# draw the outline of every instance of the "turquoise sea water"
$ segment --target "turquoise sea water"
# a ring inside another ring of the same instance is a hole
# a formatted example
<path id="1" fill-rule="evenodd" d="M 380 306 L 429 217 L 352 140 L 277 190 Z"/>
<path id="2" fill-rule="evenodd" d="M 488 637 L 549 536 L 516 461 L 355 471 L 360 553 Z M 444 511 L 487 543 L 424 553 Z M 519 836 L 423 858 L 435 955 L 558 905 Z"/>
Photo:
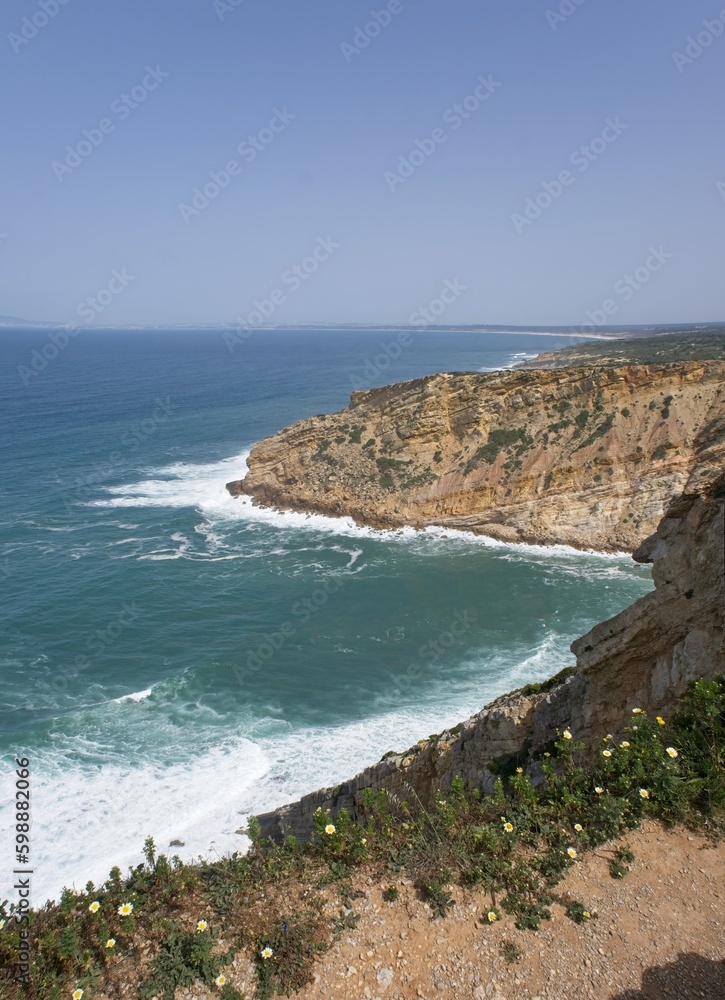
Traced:
<path id="1" fill-rule="evenodd" d="M 570 641 L 651 589 L 650 572 L 624 556 L 584 554 L 561 548 L 513 546 L 440 530 L 376 532 L 342 520 L 262 510 L 227 495 L 223 484 L 244 474 L 245 458 L 254 442 L 301 417 L 343 408 L 355 383 L 370 387 L 444 370 L 483 370 L 510 365 L 514 357 L 566 345 L 570 338 L 420 331 L 389 365 L 382 345 L 394 342 L 394 332 L 258 331 L 230 352 L 218 331 L 84 331 L 34 376 L 20 371 L 47 342 L 47 332 L 2 334 L 1 416 L 5 442 L 0 501 L 0 579 L 3 584 L 0 686 L 0 866 L 11 865 L 11 761 L 21 752 L 32 760 L 34 904 L 57 894 L 62 885 L 103 879 L 112 865 L 137 863 L 144 837 L 151 834 L 162 849 L 178 837 L 181 857 L 220 854 L 246 846 L 238 831 L 248 816 L 350 775 L 391 749 L 400 749 L 467 716 L 505 690 L 548 676 L 572 662 Z"/>

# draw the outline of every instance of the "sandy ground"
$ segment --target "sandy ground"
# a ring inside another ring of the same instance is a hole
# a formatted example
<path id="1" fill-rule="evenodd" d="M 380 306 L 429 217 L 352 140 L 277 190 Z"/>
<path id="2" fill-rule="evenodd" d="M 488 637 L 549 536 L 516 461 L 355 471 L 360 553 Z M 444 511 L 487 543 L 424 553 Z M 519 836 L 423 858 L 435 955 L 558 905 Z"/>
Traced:
<path id="1" fill-rule="evenodd" d="M 567 918 L 561 906 L 554 906 L 553 918 L 537 933 L 516 931 L 511 917 L 491 926 L 486 918 L 489 902 L 484 896 L 454 891 L 457 904 L 448 918 L 434 920 L 410 884 L 398 883 L 401 897 L 393 904 L 382 902 L 380 886 L 360 885 L 369 898 L 360 900 L 361 919 L 356 930 L 323 958 L 317 971 L 317 981 L 298 995 L 301 1000 L 316 998 L 377 998 L 388 1000 L 447 997 L 499 1000 L 588 997 L 612 1000 L 686 1000 L 690 998 L 725 999 L 725 845 L 714 848 L 701 838 L 680 830 L 672 832 L 650 822 L 621 842 L 630 845 L 636 858 L 624 880 L 614 880 L 609 873 L 609 849 L 588 855 L 558 888 L 584 903 L 597 917 L 579 926 Z M 501 952 L 502 941 L 512 942 L 523 954 L 517 963 L 507 963 Z"/>

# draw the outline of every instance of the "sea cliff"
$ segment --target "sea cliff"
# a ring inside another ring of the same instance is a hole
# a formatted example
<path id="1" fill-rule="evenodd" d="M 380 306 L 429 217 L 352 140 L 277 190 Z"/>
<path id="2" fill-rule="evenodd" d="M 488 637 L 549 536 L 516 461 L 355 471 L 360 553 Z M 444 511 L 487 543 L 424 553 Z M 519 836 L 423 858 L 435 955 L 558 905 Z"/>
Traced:
<path id="1" fill-rule="evenodd" d="M 438 525 L 481 533 L 501 540 L 548 544 L 562 543 L 581 548 L 631 551 L 655 530 L 671 498 L 679 494 L 692 477 L 706 476 L 725 464 L 725 361 L 699 361 L 564 369 L 442 374 L 353 394 L 348 408 L 339 413 L 308 418 L 255 445 L 250 454 L 246 478 L 227 484 L 232 495 L 247 494 L 258 504 L 333 515 L 350 515 L 360 523 L 381 527 Z"/>

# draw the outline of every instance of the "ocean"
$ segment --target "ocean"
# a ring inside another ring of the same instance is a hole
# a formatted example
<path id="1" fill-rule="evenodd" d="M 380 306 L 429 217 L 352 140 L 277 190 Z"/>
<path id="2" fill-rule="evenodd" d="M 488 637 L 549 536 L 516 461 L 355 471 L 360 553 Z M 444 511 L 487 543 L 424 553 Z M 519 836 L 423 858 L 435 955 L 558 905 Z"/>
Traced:
<path id="1" fill-rule="evenodd" d="M 224 484 L 243 475 L 252 444 L 295 420 L 345 407 L 351 391 L 440 371 L 487 371 L 572 343 L 572 338 L 419 330 L 401 348 L 396 331 L 258 330 L 229 345 L 218 330 L 87 331 L 53 345 L 47 332 L 8 331 L 0 334 L 4 458 L 0 497 L 0 578 L 3 588 L 0 646 L 0 898 L 14 866 L 11 840 L 13 760 L 20 755 L 31 758 L 33 906 L 57 897 L 62 887 L 103 880 L 111 867 L 138 863 L 145 836 L 153 836 L 159 848 L 188 860 L 246 849 L 245 819 L 324 785 L 336 783 L 383 756 L 466 718 L 504 691 L 547 677 L 573 662 L 570 641 L 651 589 L 651 572 L 626 556 L 507 544 L 442 529 L 376 531 L 339 519 L 262 509 L 228 495 Z"/>

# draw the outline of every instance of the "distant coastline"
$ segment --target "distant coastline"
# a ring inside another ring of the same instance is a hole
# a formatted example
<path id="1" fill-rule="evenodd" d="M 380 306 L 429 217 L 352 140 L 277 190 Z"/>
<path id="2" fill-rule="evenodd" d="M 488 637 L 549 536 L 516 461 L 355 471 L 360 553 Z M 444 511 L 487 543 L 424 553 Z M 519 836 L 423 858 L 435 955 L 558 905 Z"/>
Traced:
<path id="1" fill-rule="evenodd" d="M 725 322 L 715 321 L 677 324 L 635 324 L 628 326 L 598 326 L 594 332 L 582 328 L 582 324 L 577 325 L 545 326 L 468 324 L 446 325 L 424 324 L 420 325 L 402 324 L 327 323 L 309 324 L 262 324 L 243 328 L 248 331 L 297 331 L 302 332 L 338 330 L 342 332 L 431 332 L 454 333 L 509 334 L 536 336 L 581 338 L 591 340 L 625 340 L 650 336 L 683 333 L 701 334 L 707 332 L 725 333 Z M 94 325 L 80 323 L 84 331 L 186 331 L 227 331 L 240 329 L 240 322 L 217 323 L 175 324 L 136 324 Z M 33 332 L 47 330 L 59 330 L 78 325 L 75 320 L 68 322 L 28 320 L 10 316 L 0 316 L 0 331 Z"/>

